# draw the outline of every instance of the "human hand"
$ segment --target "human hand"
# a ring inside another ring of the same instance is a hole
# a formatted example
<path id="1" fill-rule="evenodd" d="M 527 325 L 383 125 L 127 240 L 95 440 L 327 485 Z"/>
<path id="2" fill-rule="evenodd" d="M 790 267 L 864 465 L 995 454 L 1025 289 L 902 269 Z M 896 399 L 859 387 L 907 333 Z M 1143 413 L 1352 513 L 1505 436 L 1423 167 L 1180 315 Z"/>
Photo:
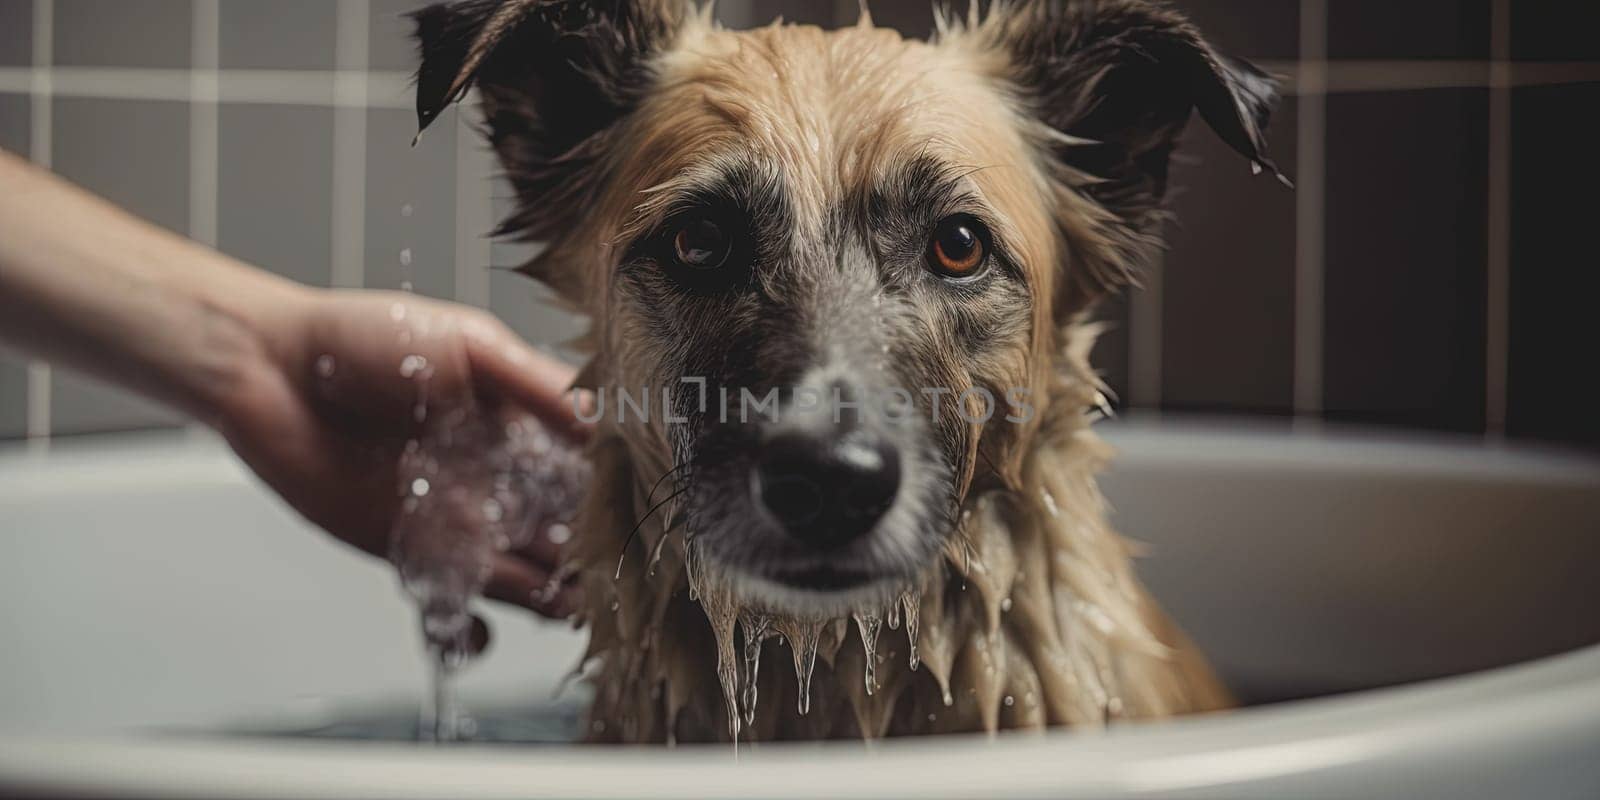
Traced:
<path id="1" fill-rule="evenodd" d="M 242 459 L 303 515 L 345 542 L 381 557 L 390 557 L 390 538 L 406 498 L 398 486 L 408 448 L 450 419 L 482 414 L 502 421 L 530 411 L 545 428 L 575 444 L 586 438 L 589 431 L 575 416 L 569 390 L 573 369 L 530 348 L 493 316 L 476 309 L 407 294 L 367 291 L 303 290 L 261 319 L 264 355 L 241 369 L 237 387 L 223 400 L 219 428 Z M 493 553 L 482 594 L 559 619 L 577 608 L 576 585 L 568 580 L 552 588 L 561 558 L 560 545 L 547 536 L 535 536 L 515 549 Z M 456 503 L 448 510 L 453 516 L 477 514 L 482 503 Z M 486 498 L 489 486 L 469 486 L 465 492 Z"/>

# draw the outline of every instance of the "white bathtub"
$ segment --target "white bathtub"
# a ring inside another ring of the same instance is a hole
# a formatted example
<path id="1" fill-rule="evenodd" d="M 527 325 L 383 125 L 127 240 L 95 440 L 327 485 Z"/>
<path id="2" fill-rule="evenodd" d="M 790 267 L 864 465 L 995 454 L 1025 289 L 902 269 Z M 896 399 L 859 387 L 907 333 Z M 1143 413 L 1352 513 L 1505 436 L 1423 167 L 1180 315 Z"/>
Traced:
<path id="1" fill-rule="evenodd" d="M 260 488 L 212 437 L 194 433 L 56 442 L 47 454 L 16 445 L 0 451 L 0 795 L 259 797 L 567 796 L 760 797 L 1440 796 L 1465 797 L 1600 796 L 1600 473 L 1600 461 L 1579 455 L 1483 446 L 1472 442 L 1303 433 L 1158 421 L 1105 427 L 1124 455 L 1106 483 L 1123 530 L 1154 545 L 1141 569 L 1154 589 L 1244 694 L 1261 699 L 1348 692 L 1221 715 L 1084 732 L 742 749 L 737 762 L 728 748 L 431 747 L 215 735 L 222 730 L 311 727 L 347 709 L 413 703 L 424 686 L 415 625 L 388 569 L 315 533 Z M 545 696 L 578 656 L 582 638 L 563 627 L 494 608 L 495 647 L 464 676 L 466 702 L 479 710 Z"/>

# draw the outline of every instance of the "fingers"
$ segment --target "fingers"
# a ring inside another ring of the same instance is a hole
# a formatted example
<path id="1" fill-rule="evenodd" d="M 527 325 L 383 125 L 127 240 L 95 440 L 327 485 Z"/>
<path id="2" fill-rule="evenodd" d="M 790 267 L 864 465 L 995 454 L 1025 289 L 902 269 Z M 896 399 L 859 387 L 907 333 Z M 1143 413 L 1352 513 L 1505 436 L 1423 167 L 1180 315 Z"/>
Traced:
<path id="1" fill-rule="evenodd" d="M 462 325 L 468 341 L 468 354 L 475 375 L 484 388 L 533 412 L 546 424 L 576 442 L 586 441 L 593 427 L 579 419 L 574 402 L 583 402 L 582 395 L 574 395 L 571 385 L 577 374 L 574 368 L 531 347 L 493 317 L 474 317 Z"/>
<path id="2" fill-rule="evenodd" d="M 551 572 L 542 566 L 513 555 L 499 553 L 494 560 L 490 579 L 483 592 L 485 597 L 525 608 L 552 619 L 565 619 L 577 610 L 580 597 L 578 586 L 574 580 L 564 579 L 560 584 L 551 585 Z"/>

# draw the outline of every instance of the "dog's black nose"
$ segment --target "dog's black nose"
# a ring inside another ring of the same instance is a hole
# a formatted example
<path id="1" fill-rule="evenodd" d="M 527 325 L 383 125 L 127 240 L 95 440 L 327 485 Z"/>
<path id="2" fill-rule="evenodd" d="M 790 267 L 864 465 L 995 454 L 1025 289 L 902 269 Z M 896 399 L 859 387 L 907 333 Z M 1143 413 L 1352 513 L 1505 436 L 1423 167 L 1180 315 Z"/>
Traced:
<path id="1" fill-rule="evenodd" d="M 899 488 L 901 468 L 898 451 L 880 438 L 858 428 L 849 431 L 820 434 L 791 432 L 773 438 L 763 449 L 756 472 L 759 500 L 793 537 L 819 548 L 839 546 L 868 532 L 892 504 Z"/>

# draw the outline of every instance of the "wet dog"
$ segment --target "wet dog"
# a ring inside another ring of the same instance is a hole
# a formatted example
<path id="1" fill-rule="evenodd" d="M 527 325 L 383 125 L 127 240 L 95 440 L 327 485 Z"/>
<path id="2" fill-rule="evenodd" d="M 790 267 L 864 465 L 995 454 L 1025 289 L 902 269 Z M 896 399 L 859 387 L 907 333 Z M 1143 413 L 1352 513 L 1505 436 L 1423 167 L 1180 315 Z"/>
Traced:
<path id="1" fill-rule="evenodd" d="M 582 573 L 594 680 L 593 739 L 620 741 L 811 738 L 1035 727 L 1187 712 L 1226 704 L 1225 691 L 1132 575 L 1129 546 L 1111 529 L 1094 477 L 1110 454 L 1088 427 L 1105 401 L 1089 360 L 1094 302 L 1128 283 L 1157 241 L 1170 156 L 1193 111 L 1257 169 L 1271 169 L 1261 134 L 1275 93 L 1258 69 L 1220 56 L 1180 14 L 1143 0 L 997 3 L 940 18 L 933 41 L 909 41 L 869 20 L 836 32 L 789 24 L 732 32 L 681 0 L 467 0 L 418 11 L 418 114 L 423 127 L 475 86 L 487 133 L 519 202 L 500 232 L 547 245 L 524 270 L 593 320 L 581 384 L 597 391 L 596 477 L 571 552 Z"/>

